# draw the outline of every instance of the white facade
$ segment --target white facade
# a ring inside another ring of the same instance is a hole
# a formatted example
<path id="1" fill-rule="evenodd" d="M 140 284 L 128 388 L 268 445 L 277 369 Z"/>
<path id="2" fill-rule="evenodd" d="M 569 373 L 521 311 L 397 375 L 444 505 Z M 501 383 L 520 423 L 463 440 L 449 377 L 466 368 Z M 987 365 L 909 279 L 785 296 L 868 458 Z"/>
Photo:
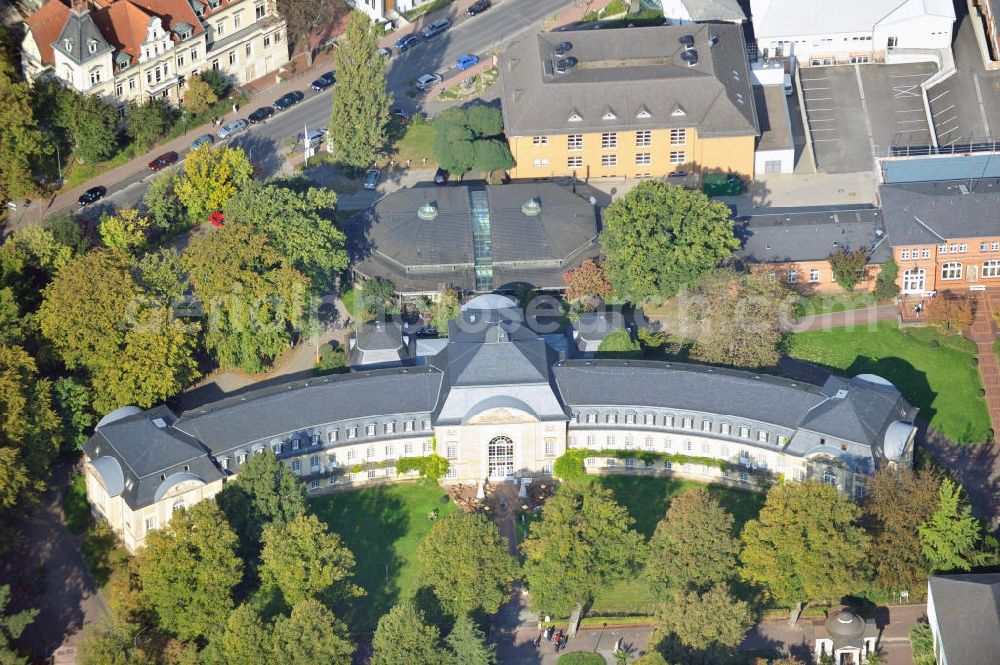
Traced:
<path id="1" fill-rule="evenodd" d="M 886 52 L 891 49 L 950 49 L 956 13 L 951 0 L 840 0 L 834 3 L 827 0 L 751 0 L 752 20 L 759 51 L 767 57 L 773 57 L 780 51 L 782 56 L 795 56 L 802 65 L 820 65 L 884 60 Z"/>

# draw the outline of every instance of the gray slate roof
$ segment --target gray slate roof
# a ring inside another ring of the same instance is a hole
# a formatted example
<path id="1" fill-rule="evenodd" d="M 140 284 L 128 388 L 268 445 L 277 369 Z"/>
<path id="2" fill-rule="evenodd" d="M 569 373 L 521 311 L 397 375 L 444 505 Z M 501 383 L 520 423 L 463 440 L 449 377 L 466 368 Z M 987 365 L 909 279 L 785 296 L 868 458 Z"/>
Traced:
<path id="1" fill-rule="evenodd" d="M 1000 651 L 1000 573 L 936 575 L 930 577 L 929 582 L 944 652 L 949 665 L 995 665 Z"/>
<path id="2" fill-rule="evenodd" d="M 692 20 L 697 21 L 733 21 L 737 22 L 746 20 L 746 15 L 736 0 L 680 0 L 687 10 Z"/>
<path id="3" fill-rule="evenodd" d="M 400 190 L 385 197 L 374 206 L 355 217 L 347 226 L 348 249 L 355 267 L 362 275 L 386 277 L 402 292 L 434 291 L 449 283 L 461 289 L 475 290 L 470 186 L 458 185 L 445 187 L 418 187 Z M 526 282 L 538 287 L 563 287 L 562 274 L 599 253 L 597 214 L 587 199 L 594 194 L 587 186 L 578 186 L 578 194 L 551 181 L 484 186 L 489 204 L 494 283 L 498 286 L 516 282 Z M 432 220 L 419 219 L 416 211 L 426 203 L 434 203 L 438 215 Z M 530 198 L 541 203 L 541 213 L 534 216 L 523 214 L 521 207 Z M 600 201 L 607 198 L 594 195 Z"/>
<path id="4" fill-rule="evenodd" d="M 548 383 L 550 360 L 545 342 L 520 321 L 511 321 L 498 310 L 463 310 L 460 317 L 449 322 L 449 343 L 442 355 L 435 363 L 447 370 L 450 386 L 509 385 L 527 383 Z"/>
<path id="5" fill-rule="evenodd" d="M 408 345 L 404 343 L 402 327 L 399 323 L 392 321 L 377 321 L 362 324 L 355 332 L 351 333 L 348 344 L 347 364 L 352 367 L 364 366 L 369 367 L 381 365 L 396 364 L 409 359 Z"/>
<path id="6" fill-rule="evenodd" d="M 730 24 L 701 24 L 545 33 L 525 39 L 507 49 L 500 57 L 501 98 L 506 134 L 516 136 L 668 128 L 696 128 L 702 137 L 758 135 L 758 127 L 741 26 Z M 578 58 L 579 64 L 564 75 L 551 74 L 555 46 L 567 40 L 573 47 L 566 55 Z M 680 57 L 684 48 L 678 40 L 685 35 L 694 37 L 698 63 L 691 67 Z M 569 119 L 574 115 L 581 117 L 577 122 Z M 606 113 L 616 116 L 605 120 Z M 712 36 L 718 40 L 710 46 Z"/>
<path id="7" fill-rule="evenodd" d="M 178 429 L 195 437 L 215 453 L 227 450 L 239 445 L 342 420 L 391 414 L 414 413 L 430 413 L 437 402 L 441 384 L 441 373 L 433 368 L 404 368 L 360 372 L 283 385 L 226 399 L 182 414 L 176 425 Z"/>
<path id="8" fill-rule="evenodd" d="M 886 238 L 882 212 L 876 208 L 832 209 L 814 209 L 802 208 L 738 218 L 734 230 L 743 243 L 735 255 L 746 262 L 776 262 L 825 260 L 840 247 L 850 250 L 864 248 L 871 251 L 871 263 L 881 263 L 891 258 L 891 250 Z"/>
<path id="9" fill-rule="evenodd" d="M 858 379 L 830 376 L 819 391 L 828 399 L 810 410 L 801 422 L 800 427 L 844 440 L 863 443 L 874 448 L 881 443 L 884 432 L 892 422 L 912 420 L 916 415 L 894 387 L 862 382 Z"/>
<path id="10" fill-rule="evenodd" d="M 65 55 L 77 64 L 82 64 L 113 50 L 111 46 L 101 33 L 88 9 L 79 12 L 75 9 L 71 9 L 66 22 L 57 40 L 52 43 L 52 47 Z M 90 46 L 92 42 L 95 46 L 95 50 L 91 53 Z"/>
<path id="11" fill-rule="evenodd" d="M 1000 227 L 996 219 L 996 212 L 1000 207 L 1000 180 L 983 180 L 977 182 L 969 189 L 970 182 L 948 181 L 897 184 L 880 186 L 879 192 L 890 242 L 894 246 L 942 243 L 951 239 L 1000 236 Z"/>

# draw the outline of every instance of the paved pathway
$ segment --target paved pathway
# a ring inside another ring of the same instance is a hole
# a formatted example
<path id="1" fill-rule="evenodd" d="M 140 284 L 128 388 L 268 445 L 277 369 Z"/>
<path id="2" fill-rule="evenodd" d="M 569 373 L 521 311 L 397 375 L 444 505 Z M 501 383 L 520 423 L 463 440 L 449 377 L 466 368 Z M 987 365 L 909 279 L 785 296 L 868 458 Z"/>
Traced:
<path id="1" fill-rule="evenodd" d="M 976 298 L 974 322 L 965 335 L 977 344 L 980 374 L 986 394 L 986 399 L 990 414 L 994 433 L 1000 433 L 1000 364 L 992 346 L 997 337 L 997 327 L 993 312 L 1000 312 L 1000 291 L 978 293 Z"/>
<path id="2" fill-rule="evenodd" d="M 801 317 L 789 328 L 789 332 L 795 333 L 808 331 L 823 330 L 850 326 L 855 327 L 873 325 L 879 321 L 894 320 L 898 317 L 898 307 L 894 304 L 884 304 L 872 307 L 838 312 L 826 313 Z"/>

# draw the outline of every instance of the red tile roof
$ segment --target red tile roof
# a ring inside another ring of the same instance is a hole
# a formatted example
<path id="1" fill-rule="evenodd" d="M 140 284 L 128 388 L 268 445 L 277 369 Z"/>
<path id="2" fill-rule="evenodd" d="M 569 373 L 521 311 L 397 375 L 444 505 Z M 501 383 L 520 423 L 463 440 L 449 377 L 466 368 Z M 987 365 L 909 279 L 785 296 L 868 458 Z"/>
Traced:
<path id="1" fill-rule="evenodd" d="M 35 12 L 26 18 L 25 22 L 35 41 L 39 50 L 43 64 L 50 65 L 54 64 L 53 50 L 51 46 L 52 42 L 56 41 L 61 33 L 69 15 L 69 6 L 58 0 L 50 0 Z"/>

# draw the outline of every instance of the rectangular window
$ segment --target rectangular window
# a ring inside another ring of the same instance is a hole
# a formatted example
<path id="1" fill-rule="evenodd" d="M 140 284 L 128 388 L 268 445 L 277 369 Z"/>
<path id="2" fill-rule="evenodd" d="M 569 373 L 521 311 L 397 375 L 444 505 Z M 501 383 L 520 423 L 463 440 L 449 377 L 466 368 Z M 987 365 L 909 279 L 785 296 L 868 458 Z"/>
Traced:
<path id="1" fill-rule="evenodd" d="M 611 457 L 613 458 L 606 458 L 605 465 L 608 467 L 614 467 L 618 464 L 616 458 Z"/>
<path id="2" fill-rule="evenodd" d="M 233 18 L 233 22 L 234 30 L 239 30 L 242 25 L 242 11 L 239 11 L 234 14 Z"/>
<path id="3" fill-rule="evenodd" d="M 237 61 L 237 54 L 236 50 L 233 50 L 229 52 L 229 64 L 231 65 L 235 65 Z"/>
<path id="4" fill-rule="evenodd" d="M 424 419 L 422 422 L 422 428 L 425 430 L 430 430 L 431 428 L 431 423 L 430 419 Z"/>
<path id="5" fill-rule="evenodd" d="M 335 443 L 338 439 L 339 431 L 335 429 L 328 431 L 328 443 Z"/>
<path id="6" fill-rule="evenodd" d="M 152 517 L 147 517 L 145 520 L 145 531 L 147 532 L 156 528 L 156 516 Z"/>
<path id="7" fill-rule="evenodd" d="M 779 446 L 783 446 L 787 444 L 788 442 L 788 437 L 784 435 L 779 435 L 777 441 L 777 442 Z"/>
<path id="8" fill-rule="evenodd" d="M 617 424 L 617 414 L 615 413 L 609 413 L 606 417 L 606 422 L 609 424 Z"/>
<path id="9" fill-rule="evenodd" d="M 457 447 L 453 445 L 449 445 L 446 449 L 446 458 L 449 460 L 457 460 Z"/>
<path id="10" fill-rule="evenodd" d="M 386 458 L 395 458 L 396 456 L 395 448 L 394 444 L 390 444 L 385 446 L 384 451 Z"/>
<path id="11" fill-rule="evenodd" d="M 356 459 L 357 451 L 354 449 L 348 449 L 346 454 L 347 460 L 351 461 Z"/>
<path id="12" fill-rule="evenodd" d="M 301 464 L 300 460 L 292 460 L 291 467 L 292 471 L 296 474 L 300 474 L 301 470 Z"/>
<path id="13" fill-rule="evenodd" d="M 900 255 L 901 260 L 909 260 L 910 258 L 910 250 L 901 250 Z"/>
<path id="14" fill-rule="evenodd" d="M 613 132 L 606 132 L 602 133 L 601 140 L 601 145 L 602 149 L 613 149 L 617 148 L 617 133 Z"/>
<path id="15" fill-rule="evenodd" d="M 990 245 L 990 251 L 1000 251 L 1000 242 L 993 241 Z"/>
<path id="16" fill-rule="evenodd" d="M 366 450 L 366 459 L 374 459 L 375 457 L 375 449 L 373 446 L 369 446 Z"/>
<path id="17" fill-rule="evenodd" d="M 271 46 L 271 37 L 270 35 L 266 35 L 263 40 L 263 44 L 265 49 L 270 48 Z"/>
<path id="18" fill-rule="evenodd" d="M 434 451 L 434 445 L 430 442 L 424 442 L 422 449 L 424 455 L 431 455 Z"/>
<path id="19" fill-rule="evenodd" d="M 711 432 L 712 430 L 712 423 L 711 421 L 706 419 L 702 421 L 701 428 L 702 431 Z"/>
<path id="20" fill-rule="evenodd" d="M 795 283 L 797 280 L 797 272 L 794 270 L 789 270 L 787 274 L 787 283 Z"/>
<path id="21" fill-rule="evenodd" d="M 673 447 L 672 440 L 668 438 L 668 439 L 665 440 L 665 449 L 668 451 L 672 451 Z"/>
<path id="22" fill-rule="evenodd" d="M 809 275 L 809 283 L 818 283 L 820 280 L 820 270 L 817 268 L 811 268 Z"/>
<path id="23" fill-rule="evenodd" d="M 545 447 L 545 456 L 551 456 L 555 454 L 555 439 L 551 438 L 546 438 L 544 443 Z"/>
<path id="24" fill-rule="evenodd" d="M 310 446 L 316 446 L 320 444 L 320 437 L 318 433 L 311 433 L 310 436 Z"/>
<path id="25" fill-rule="evenodd" d="M 536 167 L 548 166 L 549 162 L 548 158 L 537 158 L 533 160 L 533 165 Z"/>
<path id="26" fill-rule="evenodd" d="M 349 439 L 353 439 L 357 437 L 358 429 L 357 427 L 350 427 L 347 431 L 347 438 Z"/>
<path id="27" fill-rule="evenodd" d="M 981 243 L 980 244 L 980 251 L 983 252 L 988 251 L 988 244 L 987 242 L 983 242 Z"/>
<path id="28" fill-rule="evenodd" d="M 376 433 L 376 425 L 374 424 L 370 424 L 366 425 L 365 430 L 367 436 L 374 436 Z"/>
<path id="29" fill-rule="evenodd" d="M 310 480 L 310 482 L 309 486 L 310 490 L 318 490 L 320 487 L 320 480 L 317 478 L 318 479 L 314 479 Z"/>
<path id="30" fill-rule="evenodd" d="M 220 21 L 216 23 L 216 37 L 222 37 L 225 33 L 225 21 Z"/>
<path id="31" fill-rule="evenodd" d="M 217 58 L 213 59 L 211 63 L 212 69 L 217 70 L 221 69 L 220 68 L 219 60 Z"/>
<path id="32" fill-rule="evenodd" d="M 625 416 L 625 423 L 628 424 L 635 424 L 636 422 L 636 414 L 632 413 L 627 413 Z"/>
<path id="33" fill-rule="evenodd" d="M 592 448 L 596 446 L 596 434 L 588 434 L 586 441 L 587 446 Z"/>
<path id="34" fill-rule="evenodd" d="M 706 442 L 702 442 L 702 453 L 708 455 L 711 451 L 711 447 L 709 442 L 705 441 Z"/>
<path id="35" fill-rule="evenodd" d="M 655 415 L 653 414 L 645 414 L 644 417 L 644 424 L 647 425 L 655 425 Z"/>
<path id="36" fill-rule="evenodd" d="M 967 243 L 960 243 L 959 246 L 959 251 L 960 253 L 964 253 L 968 251 L 968 247 Z"/>
<path id="37" fill-rule="evenodd" d="M 115 88 L 115 92 L 116 96 L 122 96 L 123 92 L 123 83 L 119 82 L 117 82 Z"/>
<path id="38" fill-rule="evenodd" d="M 671 145 L 686 145 L 686 129 L 670 129 L 670 141 Z"/>
<path id="39" fill-rule="evenodd" d="M 739 473 L 739 481 L 745 483 L 748 481 L 748 475 L 746 471 L 741 470 Z"/>
<path id="40" fill-rule="evenodd" d="M 191 47 L 189 51 L 189 57 L 191 58 L 192 62 L 196 61 L 198 57 L 198 51 L 197 47 Z"/>
<path id="41" fill-rule="evenodd" d="M 583 150 L 583 138 L 582 134 L 571 134 L 567 136 L 567 147 L 569 151 L 579 151 Z"/>
<path id="42" fill-rule="evenodd" d="M 266 14 L 266 7 L 264 3 L 260 3 L 255 5 L 255 20 L 261 20 Z"/>
<path id="43" fill-rule="evenodd" d="M 246 461 L 247 457 L 247 453 L 239 453 L 237 456 L 237 462 L 239 465 L 243 465 Z"/>
<path id="44" fill-rule="evenodd" d="M 367 472 L 367 477 L 370 481 L 376 478 L 376 469 L 369 469 Z"/>
<path id="45" fill-rule="evenodd" d="M 575 157 L 568 157 L 567 162 L 567 168 L 582 168 L 583 164 L 583 160 L 582 157 L 577 156 Z"/>
<path id="46" fill-rule="evenodd" d="M 924 259 L 929 259 L 930 257 L 930 249 L 922 249 L 921 252 L 921 258 Z"/>
<path id="47" fill-rule="evenodd" d="M 948 252 L 948 245 L 944 243 L 938 245 L 938 252 L 943 254 Z"/>
<path id="48" fill-rule="evenodd" d="M 297 437 L 293 437 L 291 440 L 291 447 L 292 451 L 299 450 L 301 444 L 301 440 Z"/>
<path id="49" fill-rule="evenodd" d="M 632 449 L 634 442 L 633 436 L 629 435 L 626 435 L 624 445 L 626 450 Z"/>
<path id="50" fill-rule="evenodd" d="M 645 450 L 649 451 L 653 449 L 654 445 L 654 441 L 652 436 L 646 436 L 644 440 L 644 446 Z"/>
<path id="51" fill-rule="evenodd" d="M 674 416 L 672 415 L 666 415 L 664 418 L 664 426 L 669 427 L 673 427 L 674 425 Z"/>
<path id="52" fill-rule="evenodd" d="M 635 155 L 636 165 L 651 165 L 651 153 L 639 153 Z"/>
<path id="53" fill-rule="evenodd" d="M 686 441 L 685 444 L 685 448 L 686 452 L 692 452 L 693 448 L 693 445 L 691 441 Z"/>
<path id="54" fill-rule="evenodd" d="M 769 433 L 765 431 L 758 431 L 758 441 L 760 442 L 767 443 L 769 438 Z"/>
<path id="55" fill-rule="evenodd" d="M 391 422 L 384 425 L 384 434 L 391 434 L 395 433 L 395 422 Z"/>
<path id="56" fill-rule="evenodd" d="M 411 443 L 405 443 L 404 446 L 404 454 L 405 456 L 409 456 L 413 454 L 413 444 Z"/>
<path id="57" fill-rule="evenodd" d="M 548 145 L 548 136 L 533 136 L 532 141 L 533 145 Z"/>
<path id="58" fill-rule="evenodd" d="M 686 153 L 683 151 L 671 151 L 669 161 L 672 164 L 681 164 L 685 163 L 686 159 Z"/>
<path id="59" fill-rule="evenodd" d="M 458 478 L 458 471 L 457 467 L 451 466 L 450 465 L 445 477 L 449 479 L 454 479 Z"/>
<path id="60" fill-rule="evenodd" d="M 132 77 L 128 79 L 128 86 L 130 91 L 134 91 L 136 88 L 136 77 Z"/>
<path id="61" fill-rule="evenodd" d="M 856 481 L 854 490 L 856 500 L 861 500 L 865 498 L 865 488 L 863 484 Z"/>
<path id="62" fill-rule="evenodd" d="M 245 45 L 245 56 L 249 59 L 252 55 L 252 42 L 248 41 Z"/>
<path id="63" fill-rule="evenodd" d="M 636 131 L 636 147 L 647 147 L 651 146 L 651 141 L 652 135 L 650 130 Z"/>
<path id="64" fill-rule="evenodd" d="M 682 428 L 687 429 L 694 429 L 694 419 L 691 417 L 682 417 Z"/>
<path id="65" fill-rule="evenodd" d="M 635 459 L 633 458 L 626 458 L 625 461 L 625 466 L 629 468 L 631 468 L 635 466 Z"/>
<path id="66" fill-rule="evenodd" d="M 315 473 L 319 471 L 320 465 L 320 459 L 318 455 L 314 455 L 310 457 L 310 464 L 311 472 Z"/>
<path id="67" fill-rule="evenodd" d="M 750 428 L 745 426 L 739 426 L 739 436 L 742 438 L 750 438 Z"/>
<path id="68" fill-rule="evenodd" d="M 730 423 L 722 423 L 720 427 L 720 433 L 727 435 L 731 434 L 732 427 Z"/>
<path id="69" fill-rule="evenodd" d="M 954 280 L 961 279 L 962 275 L 962 264 L 958 262 L 950 262 L 942 265 L 941 276 L 942 280 Z"/>
<path id="70" fill-rule="evenodd" d="M 602 155 L 602 166 L 609 167 L 617 166 L 617 155 Z"/>
<path id="71" fill-rule="evenodd" d="M 415 425 L 415 421 L 409 420 L 404 422 L 404 432 L 410 432 L 414 431 Z"/>

